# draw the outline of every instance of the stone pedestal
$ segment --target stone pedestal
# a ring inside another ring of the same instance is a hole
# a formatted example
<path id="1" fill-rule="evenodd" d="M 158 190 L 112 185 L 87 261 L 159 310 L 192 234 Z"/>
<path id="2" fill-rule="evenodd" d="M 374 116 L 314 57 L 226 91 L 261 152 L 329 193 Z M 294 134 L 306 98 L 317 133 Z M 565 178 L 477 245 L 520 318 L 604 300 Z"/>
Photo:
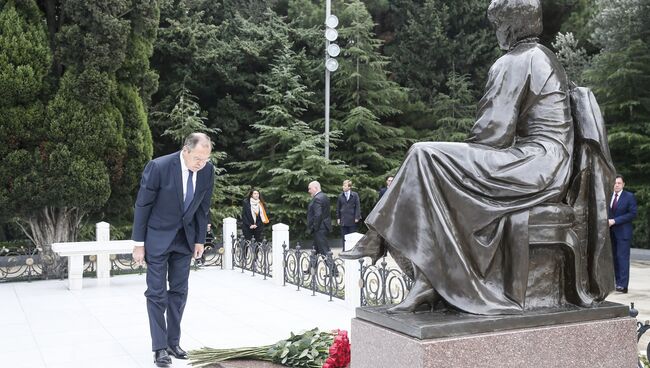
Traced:
<path id="1" fill-rule="evenodd" d="M 392 367 L 397 368 L 459 368 L 463 367 L 516 368 L 524 367 L 567 368 L 635 368 L 637 363 L 637 353 L 634 318 L 615 315 L 624 311 L 624 306 L 609 305 L 608 309 L 599 313 L 591 309 L 583 316 L 576 310 L 555 313 L 538 313 L 527 319 L 520 316 L 487 317 L 464 315 L 459 325 L 454 322 L 458 317 L 458 313 L 434 312 L 385 317 L 393 320 L 393 329 L 360 318 L 361 308 L 357 310 L 357 318 L 352 320 L 352 368 Z M 412 323 L 414 319 L 426 319 L 425 314 L 440 314 L 426 328 L 416 328 Z M 382 309 L 365 308 L 376 315 L 368 318 L 379 320 Z M 419 338 L 412 336 L 418 334 L 425 336 L 439 336 Z M 400 328 L 403 332 L 397 332 L 394 328 Z M 529 326 L 541 323 L 541 326 Z"/>

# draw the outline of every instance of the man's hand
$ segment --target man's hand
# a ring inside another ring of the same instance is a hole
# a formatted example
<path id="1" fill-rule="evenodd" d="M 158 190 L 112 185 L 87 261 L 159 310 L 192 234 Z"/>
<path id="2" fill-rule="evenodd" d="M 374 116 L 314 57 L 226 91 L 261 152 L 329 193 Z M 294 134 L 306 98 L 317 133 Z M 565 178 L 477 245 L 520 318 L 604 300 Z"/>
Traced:
<path id="1" fill-rule="evenodd" d="M 132 253 L 132 257 L 135 264 L 139 266 L 144 266 L 145 262 L 145 247 L 143 246 L 134 246 L 133 252 Z"/>
<path id="2" fill-rule="evenodd" d="M 608 223 L 610 227 L 614 225 L 615 224 L 615 220 L 614 219 L 610 219 L 609 218 Z"/>
<path id="3" fill-rule="evenodd" d="M 355 223 L 358 223 L 359 221 L 359 219 L 355 219 Z"/>
<path id="4" fill-rule="evenodd" d="M 337 219 L 337 224 L 340 225 L 340 219 Z"/>
<path id="5" fill-rule="evenodd" d="M 253 225 L 255 224 L 251 225 L 250 224 L 250 229 L 256 229 L 257 227 L 257 225 Z"/>
<path id="6" fill-rule="evenodd" d="M 194 257 L 195 259 L 199 259 L 202 257 L 204 250 L 204 244 L 195 244 L 194 253 Z"/>

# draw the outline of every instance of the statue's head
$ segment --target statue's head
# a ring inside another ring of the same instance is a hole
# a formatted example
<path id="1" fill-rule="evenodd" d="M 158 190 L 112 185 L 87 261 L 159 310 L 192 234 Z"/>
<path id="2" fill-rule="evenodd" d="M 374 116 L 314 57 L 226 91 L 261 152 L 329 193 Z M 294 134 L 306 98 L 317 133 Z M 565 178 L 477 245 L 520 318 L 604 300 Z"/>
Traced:
<path id="1" fill-rule="evenodd" d="M 518 41 L 526 38 L 538 36 L 543 31 L 542 20 L 542 12 L 540 0 L 492 0 L 488 9 L 488 19 L 496 29 L 497 38 L 501 49 L 507 50 Z"/>

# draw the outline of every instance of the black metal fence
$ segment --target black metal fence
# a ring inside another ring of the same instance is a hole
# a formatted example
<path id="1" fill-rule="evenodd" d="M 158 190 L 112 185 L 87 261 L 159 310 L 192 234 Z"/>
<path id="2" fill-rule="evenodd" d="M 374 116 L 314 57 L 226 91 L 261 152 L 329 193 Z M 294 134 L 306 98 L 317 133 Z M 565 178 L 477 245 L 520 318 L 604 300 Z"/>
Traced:
<path id="1" fill-rule="evenodd" d="M 21 247 L 13 249 L 0 248 L 0 282 L 27 281 L 49 279 L 64 279 L 68 276 L 67 263 L 67 257 L 59 257 L 54 254 L 44 254 L 35 247 Z M 131 254 L 112 254 L 110 258 L 112 275 L 142 273 L 146 272 L 146 267 L 138 265 L 133 262 Z M 203 257 L 199 260 L 194 260 L 194 269 L 204 266 L 218 266 L 223 268 L 223 246 L 219 244 L 206 244 Z M 96 276 L 97 262 L 95 255 L 84 256 L 84 277 Z"/>
<path id="2" fill-rule="evenodd" d="M 327 295 L 331 298 L 345 299 L 345 268 L 343 260 L 333 256 L 332 251 L 325 255 L 319 254 L 313 249 L 303 249 L 297 242 L 295 248 L 290 248 L 287 244 L 283 244 L 283 285 L 291 284 L 296 286 L 298 290 L 302 288 L 311 290 L 313 295 L 319 293 Z M 0 282 L 26 281 L 67 277 L 67 257 L 63 257 L 42 255 L 36 248 L 21 247 L 10 250 L 6 248 L 0 249 Z M 348 287 L 361 287 L 360 302 L 362 306 L 372 306 L 401 303 L 414 282 L 397 268 L 390 268 L 385 258 L 376 266 L 365 263 L 363 259 L 359 260 L 360 281 Z M 249 271 L 254 275 L 259 274 L 265 279 L 272 276 L 273 263 L 271 242 L 264 239 L 258 242 L 254 239 L 248 240 L 232 236 L 232 261 L 233 269 L 241 269 L 242 273 Z M 146 272 L 146 267 L 137 265 L 133 262 L 131 254 L 110 255 L 111 275 L 142 273 Z M 224 267 L 223 261 L 224 249 L 222 244 L 207 244 L 202 259 L 194 261 L 193 268 L 208 267 Z M 84 276 L 95 276 L 97 267 L 96 256 L 84 256 Z"/>
<path id="3" fill-rule="evenodd" d="M 258 274 L 262 274 L 265 280 L 268 277 L 272 277 L 272 244 L 265 239 L 261 241 L 257 241 L 254 237 L 250 240 L 246 240 L 243 236 L 237 238 L 232 233 L 232 269 L 240 268 L 242 273 L 249 270 L 253 275 Z"/>
<path id="4" fill-rule="evenodd" d="M 364 264 L 364 259 L 359 259 L 361 280 L 361 285 L 360 302 L 361 306 L 374 306 L 390 304 L 397 304 L 404 300 L 414 282 L 409 277 L 400 270 L 396 268 L 389 268 L 385 257 L 383 257 L 379 266 L 368 264 Z"/>
<path id="5" fill-rule="evenodd" d="M 298 242 L 293 250 L 283 243 L 284 276 L 283 285 L 290 284 L 296 285 L 298 291 L 301 288 L 310 289 L 313 295 L 320 293 L 328 295 L 330 300 L 334 298 L 344 299 L 345 295 L 345 285 L 344 280 L 345 270 L 343 262 L 340 258 L 335 258 L 331 252 L 325 255 L 317 254 L 315 249 L 303 250 Z"/>

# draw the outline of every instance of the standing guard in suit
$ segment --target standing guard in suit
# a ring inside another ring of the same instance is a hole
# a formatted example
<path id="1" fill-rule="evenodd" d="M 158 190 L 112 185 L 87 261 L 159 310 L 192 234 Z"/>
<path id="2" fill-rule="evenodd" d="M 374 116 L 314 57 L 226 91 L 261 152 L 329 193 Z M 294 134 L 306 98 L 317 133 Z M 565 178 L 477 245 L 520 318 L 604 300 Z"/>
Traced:
<path id="1" fill-rule="evenodd" d="M 342 187 L 343 191 L 338 197 L 336 210 L 337 222 L 340 226 L 341 230 L 342 242 L 343 249 L 345 250 L 345 235 L 357 231 L 358 227 L 358 223 L 361 219 L 360 199 L 358 193 L 351 191 L 352 183 L 350 180 L 344 180 Z"/>
<path id="2" fill-rule="evenodd" d="M 616 283 L 616 291 L 623 293 L 627 293 L 629 280 L 630 256 L 630 250 L 633 231 L 632 221 L 637 216 L 637 204 L 634 194 L 623 190 L 625 183 L 622 175 L 617 175 L 614 186 L 614 192 L 611 199 L 609 209 L 609 221 L 611 242 L 614 259 L 614 264 Z"/>
<path id="3" fill-rule="evenodd" d="M 139 244 L 134 247 L 133 260 L 138 264 L 147 263 L 146 281 L 148 286 L 145 293 L 154 355 L 154 363 L 159 367 L 168 367 L 171 363 L 170 354 L 179 359 L 187 359 L 187 354 L 179 345 L 181 331 L 180 325 L 187 298 L 190 265 L 192 257 L 198 259 L 203 255 L 211 199 L 214 183 L 214 168 L 209 161 L 212 148 L 212 143 L 209 137 L 202 133 L 192 133 L 185 140 L 182 150 L 150 161 L 144 169 L 135 205 L 132 239 Z"/>

